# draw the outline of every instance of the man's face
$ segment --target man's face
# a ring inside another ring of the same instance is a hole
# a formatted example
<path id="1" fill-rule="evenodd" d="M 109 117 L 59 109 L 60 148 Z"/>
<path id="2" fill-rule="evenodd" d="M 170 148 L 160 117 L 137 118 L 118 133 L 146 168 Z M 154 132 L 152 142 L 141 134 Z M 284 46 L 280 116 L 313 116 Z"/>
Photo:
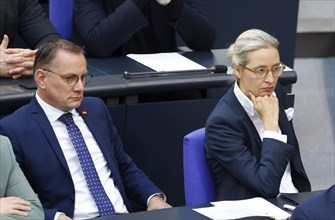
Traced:
<path id="1" fill-rule="evenodd" d="M 79 107 L 81 103 L 83 98 L 84 88 L 84 83 L 81 79 L 81 77 L 86 75 L 87 73 L 86 59 L 85 59 L 84 55 L 71 53 L 63 50 L 57 51 L 57 57 L 54 64 L 49 66 L 44 69 L 39 69 L 38 73 L 41 77 L 39 81 L 39 88 L 38 93 L 41 98 L 47 103 L 52 106 L 58 109 L 65 111 L 69 111 Z M 78 76 L 79 78 L 78 82 L 70 86 L 68 82 L 74 81 L 71 79 L 76 79 Z"/>

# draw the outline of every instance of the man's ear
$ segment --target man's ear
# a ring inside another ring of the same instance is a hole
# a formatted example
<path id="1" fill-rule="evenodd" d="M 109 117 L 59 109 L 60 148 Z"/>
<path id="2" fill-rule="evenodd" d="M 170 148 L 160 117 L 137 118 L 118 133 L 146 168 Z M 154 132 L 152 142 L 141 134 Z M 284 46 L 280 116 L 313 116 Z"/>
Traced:
<path id="1" fill-rule="evenodd" d="M 34 76 L 35 80 L 36 83 L 38 88 L 45 89 L 45 82 L 46 78 L 45 73 L 42 69 L 37 69 L 35 72 Z"/>

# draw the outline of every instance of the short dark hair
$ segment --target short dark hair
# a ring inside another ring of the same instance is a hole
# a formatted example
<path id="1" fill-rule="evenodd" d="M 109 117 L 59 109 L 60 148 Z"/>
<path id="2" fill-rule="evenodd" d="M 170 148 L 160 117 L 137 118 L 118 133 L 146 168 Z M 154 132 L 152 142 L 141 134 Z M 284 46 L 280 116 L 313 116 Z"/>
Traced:
<path id="1" fill-rule="evenodd" d="M 46 66 L 52 65 L 54 60 L 55 60 L 57 52 L 60 50 L 62 50 L 76 54 L 83 54 L 84 56 L 84 52 L 82 48 L 70 41 L 63 39 L 55 39 L 43 44 L 38 50 L 35 55 L 34 64 L 34 73 L 35 73 L 37 69 L 41 69 L 46 68 Z"/>

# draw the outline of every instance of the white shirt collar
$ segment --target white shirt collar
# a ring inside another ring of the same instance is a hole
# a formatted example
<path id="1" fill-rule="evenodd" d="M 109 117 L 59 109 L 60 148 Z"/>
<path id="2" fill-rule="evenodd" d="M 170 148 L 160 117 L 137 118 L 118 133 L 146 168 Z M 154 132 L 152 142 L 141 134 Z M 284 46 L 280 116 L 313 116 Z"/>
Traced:
<path id="1" fill-rule="evenodd" d="M 66 112 L 65 112 L 54 107 L 50 105 L 44 101 L 39 97 L 38 92 L 36 92 L 36 96 L 37 102 L 38 102 L 45 113 L 48 119 L 51 124 L 58 120 L 58 118 Z M 74 109 L 70 111 L 72 114 L 76 114 L 76 113 L 75 109 Z"/>

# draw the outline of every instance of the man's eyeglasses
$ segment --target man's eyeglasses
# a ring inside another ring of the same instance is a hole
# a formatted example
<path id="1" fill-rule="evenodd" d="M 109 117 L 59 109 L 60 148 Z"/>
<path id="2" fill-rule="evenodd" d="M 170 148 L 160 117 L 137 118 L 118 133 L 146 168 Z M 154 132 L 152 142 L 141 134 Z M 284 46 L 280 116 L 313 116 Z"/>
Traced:
<path id="1" fill-rule="evenodd" d="M 79 76 L 73 74 L 71 75 L 65 76 L 55 72 L 47 69 L 43 69 L 43 71 L 46 71 L 55 74 L 59 76 L 64 80 L 65 80 L 68 85 L 68 86 L 73 87 L 76 85 L 79 80 L 79 78 L 84 85 L 85 85 L 89 83 L 93 76 L 94 75 L 89 74 L 83 75 L 79 77 Z"/>
<path id="2" fill-rule="evenodd" d="M 254 73 L 257 78 L 265 78 L 267 74 L 268 74 L 270 70 L 274 77 L 279 77 L 283 72 L 286 67 L 285 65 L 281 64 L 273 66 L 271 69 L 269 69 L 262 67 L 258 68 L 254 70 L 251 69 L 245 66 L 241 66 L 241 67 L 246 69 Z"/>

